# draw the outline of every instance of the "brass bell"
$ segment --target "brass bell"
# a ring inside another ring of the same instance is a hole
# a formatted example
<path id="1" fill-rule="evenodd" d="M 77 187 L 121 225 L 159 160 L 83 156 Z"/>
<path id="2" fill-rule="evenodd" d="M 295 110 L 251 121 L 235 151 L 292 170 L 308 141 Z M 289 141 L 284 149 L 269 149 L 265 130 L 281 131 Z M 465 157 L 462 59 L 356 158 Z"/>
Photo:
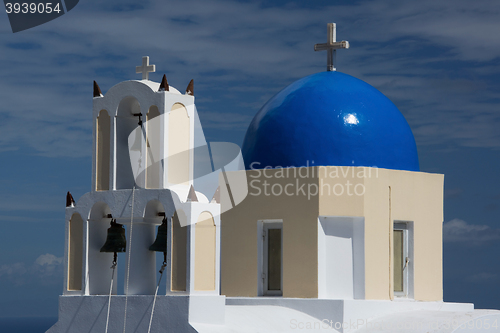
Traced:
<path id="1" fill-rule="evenodd" d="M 112 219 L 110 224 L 110 228 L 108 228 L 107 233 L 107 238 L 105 243 L 100 250 L 100 252 L 115 252 L 113 253 L 122 252 L 126 252 L 126 241 L 125 230 L 122 224 L 117 224 L 116 219 Z"/>
<path id="2" fill-rule="evenodd" d="M 158 227 L 158 231 L 157 236 L 155 241 L 149 248 L 150 251 L 162 252 L 166 253 L 167 251 L 167 243 L 168 231 L 167 218 L 164 218 L 161 225 Z"/>

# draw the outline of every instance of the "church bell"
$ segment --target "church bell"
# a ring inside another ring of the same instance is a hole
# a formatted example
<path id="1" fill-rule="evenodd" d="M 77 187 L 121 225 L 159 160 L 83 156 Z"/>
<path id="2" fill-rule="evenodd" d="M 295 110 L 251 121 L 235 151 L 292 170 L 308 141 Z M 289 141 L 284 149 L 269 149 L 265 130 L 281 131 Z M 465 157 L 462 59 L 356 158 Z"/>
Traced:
<path id="1" fill-rule="evenodd" d="M 167 240 L 168 232 L 167 219 L 165 216 L 161 224 L 158 228 L 158 231 L 157 236 L 155 241 L 149 248 L 150 251 L 162 252 L 166 253 L 167 251 Z"/>
<path id="2" fill-rule="evenodd" d="M 112 219 L 110 224 L 110 228 L 108 228 L 107 233 L 107 238 L 105 243 L 100 250 L 100 252 L 115 252 L 113 253 L 122 252 L 126 252 L 126 241 L 125 230 L 122 224 L 117 224 L 116 219 Z"/>

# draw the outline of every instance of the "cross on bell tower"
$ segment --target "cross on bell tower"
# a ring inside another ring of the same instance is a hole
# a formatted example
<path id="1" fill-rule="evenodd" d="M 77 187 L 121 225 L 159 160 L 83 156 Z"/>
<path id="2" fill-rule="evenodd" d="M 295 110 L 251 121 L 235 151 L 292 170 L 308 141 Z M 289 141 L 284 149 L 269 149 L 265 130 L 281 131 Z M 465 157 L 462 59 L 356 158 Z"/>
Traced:
<path id="1" fill-rule="evenodd" d="M 155 65 L 149 65 L 149 56 L 145 56 L 143 57 L 142 58 L 142 66 L 136 66 L 136 73 L 142 73 L 142 80 L 148 80 L 149 78 L 149 73 L 151 72 L 155 72 Z"/>
<path id="2" fill-rule="evenodd" d="M 314 47 L 315 51 L 320 51 L 327 50 L 327 71 L 336 71 L 335 64 L 336 66 L 336 49 L 349 49 L 349 42 L 345 41 L 337 42 L 336 39 L 336 23 L 327 23 L 327 43 L 320 44 L 316 44 Z"/>

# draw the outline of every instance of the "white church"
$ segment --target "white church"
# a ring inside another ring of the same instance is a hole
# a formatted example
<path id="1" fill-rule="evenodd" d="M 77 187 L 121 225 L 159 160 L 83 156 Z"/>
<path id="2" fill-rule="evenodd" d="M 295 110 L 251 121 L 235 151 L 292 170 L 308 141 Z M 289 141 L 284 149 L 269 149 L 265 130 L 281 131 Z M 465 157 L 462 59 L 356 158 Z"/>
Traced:
<path id="1" fill-rule="evenodd" d="M 103 94 L 94 81 L 92 189 L 76 202 L 68 191 L 66 210 L 66 232 L 64 289 L 59 301 L 59 320 L 47 333 L 72 332 L 326 332 L 500 332 L 500 310 L 475 310 L 473 304 L 444 302 L 442 269 L 443 175 L 420 172 L 415 139 L 405 118 L 388 98 L 365 82 L 335 70 L 335 50 L 350 48 L 347 41 L 336 42 L 335 24 L 328 24 L 328 42 L 314 46 L 316 51 L 327 51 L 327 71 L 301 78 L 275 95 L 262 107 L 249 126 L 241 152 L 235 145 L 205 142 L 196 111 L 193 80 L 184 93 L 169 85 L 165 75 L 161 83 L 150 81 L 148 74 L 156 70 L 146 56 L 136 70 L 143 79 L 120 82 Z"/>

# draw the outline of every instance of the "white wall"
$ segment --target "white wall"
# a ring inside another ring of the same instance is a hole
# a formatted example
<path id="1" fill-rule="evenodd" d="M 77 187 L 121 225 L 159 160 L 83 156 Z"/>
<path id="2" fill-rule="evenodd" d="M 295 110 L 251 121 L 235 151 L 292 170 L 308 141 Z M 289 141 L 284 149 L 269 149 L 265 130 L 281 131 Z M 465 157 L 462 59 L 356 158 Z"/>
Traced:
<path id="1" fill-rule="evenodd" d="M 364 298 L 364 218 L 360 217 L 323 217 L 319 217 L 318 224 L 318 298 L 333 299 L 343 299 Z"/>
<path id="2" fill-rule="evenodd" d="M 132 227 L 130 223 L 130 219 L 117 220 L 126 226 L 127 234 L 127 248 L 125 264 L 125 288 L 124 293 L 128 295 L 154 295 L 156 287 L 156 271 L 155 252 L 149 250 L 149 246 L 155 241 L 155 224 L 143 221 L 142 219 L 135 219 Z M 129 279 L 127 287 L 127 275 Z"/>

